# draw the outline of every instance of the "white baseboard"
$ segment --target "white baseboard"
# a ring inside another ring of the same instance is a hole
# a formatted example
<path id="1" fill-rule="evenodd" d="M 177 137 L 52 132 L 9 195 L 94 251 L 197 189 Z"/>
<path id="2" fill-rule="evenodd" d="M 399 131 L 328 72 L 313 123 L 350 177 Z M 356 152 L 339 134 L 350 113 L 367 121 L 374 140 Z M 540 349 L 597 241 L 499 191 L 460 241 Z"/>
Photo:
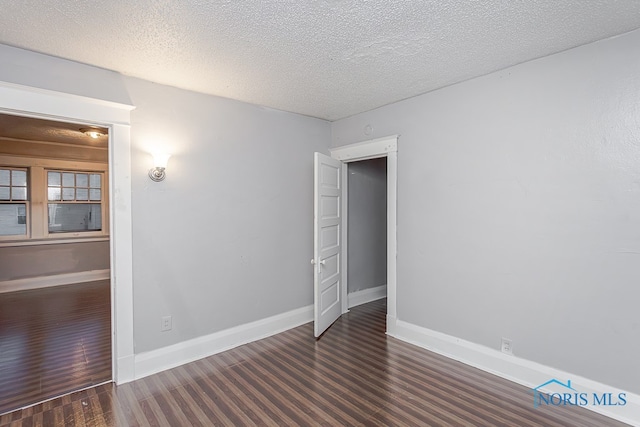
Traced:
<path id="1" fill-rule="evenodd" d="M 380 299 L 387 297 L 387 285 L 382 285 L 380 286 L 361 290 L 350 293 L 347 295 L 348 303 L 348 308 L 350 308 Z"/>
<path id="2" fill-rule="evenodd" d="M 17 291 L 34 289 L 71 284 L 102 280 L 106 280 L 110 278 L 110 269 L 95 270 L 46 276 L 28 278 L 5 281 L 0 282 L 0 293 L 12 292 Z"/>
<path id="3" fill-rule="evenodd" d="M 605 393 L 614 393 L 614 396 L 623 391 L 595 381 L 511 355 L 493 349 L 408 323 L 388 316 L 387 321 L 387 333 L 391 336 L 496 375 L 527 387 L 534 388 L 552 379 L 557 379 L 564 382 L 570 380 L 573 388 L 590 396 L 596 393 L 600 396 Z M 640 426 L 640 395 L 626 392 L 626 406 L 601 406 L 588 404 L 582 407 L 631 425 Z M 559 391 L 544 387 L 538 390 L 544 393 L 555 393 Z M 532 407 L 534 397 L 532 391 Z"/>
<path id="4" fill-rule="evenodd" d="M 313 320 L 313 306 L 311 305 L 274 316 L 207 335 L 155 350 L 135 355 L 135 380 L 231 349 L 244 344 L 268 337 L 309 322 Z"/>
<path id="5" fill-rule="evenodd" d="M 113 377 L 114 382 L 119 385 L 127 383 L 135 380 L 135 355 L 128 355 L 117 359 L 114 367 L 115 369 Z"/>

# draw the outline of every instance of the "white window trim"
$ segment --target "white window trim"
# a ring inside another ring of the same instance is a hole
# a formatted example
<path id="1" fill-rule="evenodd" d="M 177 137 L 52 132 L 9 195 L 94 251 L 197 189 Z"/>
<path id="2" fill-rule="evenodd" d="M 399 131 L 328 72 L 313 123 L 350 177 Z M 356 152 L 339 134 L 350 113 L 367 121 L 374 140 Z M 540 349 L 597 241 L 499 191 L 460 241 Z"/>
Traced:
<path id="1" fill-rule="evenodd" d="M 28 240 L 30 235 L 31 226 L 30 203 L 29 196 L 30 196 L 28 175 L 29 171 L 27 167 L 13 166 L 5 166 L 6 168 L 15 169 L 25 169 L 27 173 L 27 196 L 26 200 L 2 200 L 2 204 L 24 204 L 26 207 L 26 221 L 25 234 L 15 235 L 0 235 L 0 243 L 6 240 Z"/>
<path id="2" fill-rule="evenodd" d="M 0 166 L 23 168 L 28 168 L 27 235 L 18 235 L 0 236 L 0 247 L 15 246 L 22 246 L 26 241 L 31 245 L 38 245 L 52 239 L 68 242 L 79 242 L 94 238 L 109 238 L 109 184 L 108 167 L 106 163 L 36 158 L 11 155 L 0 155 Z M 50 170 L 96 172 L 103 174 L 101 206 L 102 216 L 102 231 L 91 231 L 56 233 L 49 233 L 48 222 L 47 171 Z"/>

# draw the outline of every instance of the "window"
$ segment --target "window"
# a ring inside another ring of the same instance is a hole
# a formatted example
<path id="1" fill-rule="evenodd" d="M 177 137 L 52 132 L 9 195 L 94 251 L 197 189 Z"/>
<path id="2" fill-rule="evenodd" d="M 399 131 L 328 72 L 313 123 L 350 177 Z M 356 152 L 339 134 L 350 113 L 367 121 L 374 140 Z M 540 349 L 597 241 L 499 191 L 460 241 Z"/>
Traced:
<path id="1" fill-rule="evenodd" d="M 103 174 L 87 172 L 55 171 L 48 170 L 47 174 L 48 192 L 48 233 L 57 233 L 91 231 L 102 231 L 102 190 L 101 186 Z"/>
<path id="2" fill-rule="evenodd" d="M 0 168 L 0 236 L 27 236 L 27 222 L 26 217 L 28 198 L 27 175 L 27 169 L 21 168 Z"/>
<path id="3" fill-rule="evenodd" d="M 38 244 L 60 239 L 100 239 L 108 237 L 108 187 L 107 164 L 96 162 L 85 162 L 50 159 L 4 156 L 0 156 L 0 243 L 4 246 L 9 245 Z"/>

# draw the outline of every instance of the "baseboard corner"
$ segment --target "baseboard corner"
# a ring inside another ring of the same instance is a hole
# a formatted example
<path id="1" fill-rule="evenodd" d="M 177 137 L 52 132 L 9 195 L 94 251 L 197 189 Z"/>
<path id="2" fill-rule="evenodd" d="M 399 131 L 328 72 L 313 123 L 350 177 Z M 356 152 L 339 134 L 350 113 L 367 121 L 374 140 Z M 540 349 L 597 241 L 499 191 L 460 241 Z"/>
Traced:
<path id="1" fill-rule="evenodd" d="M 541 386 L 553 379 L 571 379 L 572 387 L 591 396 L 608 394 L 615 391 L 614 395 L 619 392 L 626 396 L 626 402 L 623 406 L 587 404 L 581 407 L 619 421 L 640 427 L 640 395 L 628 392 L 585 378 L 518 357 L 504 354 L 496 350 L 439 332 L 392 318 L 387 316 L 387 334 L 393 337 L 418 346 L 511 381 L 530 388 L 536 388 L 543 393 L 556 394 L 557 390 Z M 536 395 L 532 392 L 532 406 Z"/>
<path id="2" fill-rule="evenodd" d="M 348 301 L 348 308 L 352 308 L 356 306 L 364 304 L 384 298 L 387 296 L 387 284 L 352 292 L 347 295 Z"/>

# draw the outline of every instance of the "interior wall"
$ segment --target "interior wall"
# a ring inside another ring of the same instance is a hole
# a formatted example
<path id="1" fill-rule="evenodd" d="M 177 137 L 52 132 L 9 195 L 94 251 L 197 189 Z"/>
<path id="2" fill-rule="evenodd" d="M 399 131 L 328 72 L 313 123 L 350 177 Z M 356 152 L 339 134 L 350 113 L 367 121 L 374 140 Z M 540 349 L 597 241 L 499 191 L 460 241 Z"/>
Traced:
<path id="1" fill-rule="evenodd" d="M 74 273 L 98 270 L 109 270 L 110 264 L 109 241 L 98 241 L 94 242 L 83 242 L 26 246 L 10 246 L 0 247 L 0 289 L 4 281 L 47 276 L 61 274 Z"/>
<path id="2" fill-rule="evenodd" d="M 636 393 L 640 392 L 640 340 L 636 339 L 640 328 L 638 255 L 640 248 L 640 54 L 640 30 L 510 68 L 332 123 L 332 145 L 337 146 L 399 133 L 398 166 L 398 253 L 397 316 L 404 321 L 498 350 L 502 336 L 512 339 L 514 355 Z M 367 124 L 374 130 L 371 136 L 363 134 Z"/>
<path id="3" fill-rule="evenodd" d="M 312 270 L 309 260 L 313 255 L 313 151 L 327 152 L 330 141 L 330 124 L 325 121 L 178 89 L 126 77 L 127 90 L 136 108 L 132 113 L 132 190 L 134 278 L 134 317 L 137 354 L 286 312 L 312 304 Z M 150 180 L 147 175 L 152 159 L 149 153 L 155 151 L 171 153 L 165 181 L 157 183 Z M 162 316 L 173 316 L 173 331 L 159 332 Z"/>
<path id="4" fill-rule="evenodd" d="M 387 215 L 386 194 L 387 190 L 386 171 L 386 158 L 368 160 L 348 163 L 348 225 L 347 229 L 348 237 L 348 269 L 347 280 L 349 293 L 385 285 L 387 280 L 387 263 L 386 254 L 387 244 L 386 223 Z"/>

